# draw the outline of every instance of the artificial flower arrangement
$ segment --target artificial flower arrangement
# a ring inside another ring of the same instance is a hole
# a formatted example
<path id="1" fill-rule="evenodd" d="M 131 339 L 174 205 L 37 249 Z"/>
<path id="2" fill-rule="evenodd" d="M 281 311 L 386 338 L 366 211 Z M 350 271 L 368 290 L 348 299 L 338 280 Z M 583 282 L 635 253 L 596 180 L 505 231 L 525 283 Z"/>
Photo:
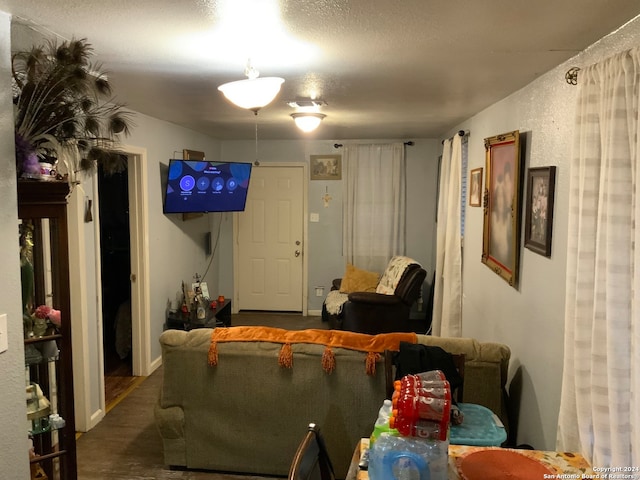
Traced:
<path id="1" fill-rule="evenodd" d="M 26 336 L 33 336 L 38 337 L 46 335 L 48 332 L 50 333 L 61 326 L 61 312 L 47 305 L 41 305 L 36 308 L 32 315 L 25 315 L 25 332 Z"/>

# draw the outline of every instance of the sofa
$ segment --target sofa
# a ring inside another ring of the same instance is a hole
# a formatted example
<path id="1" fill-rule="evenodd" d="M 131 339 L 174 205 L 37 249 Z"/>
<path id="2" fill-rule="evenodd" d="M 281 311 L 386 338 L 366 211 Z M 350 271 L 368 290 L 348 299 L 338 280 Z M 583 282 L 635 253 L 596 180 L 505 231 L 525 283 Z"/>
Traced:
<path id="1" fill-rule="evenodd" d="M 256 341 L 214 342 L 216 365 L 211 365 L 212 329 L 203 328 L 189 331 L 167 330 L 160 337 L 162 352 L 162 384 L 155 410 L 156 424 L 161 437 L 165 464 L 175 468 L 199 469 L 265 475 L 286 475 L 298 445 L 312 421 L 322 429 L 337 478 L 345 478 L 354 449 L 360 438 L 369 436 L 387 392 L 388 380 L 385 376 L 384 356 L 346 348 L 332 348 L 334 370 L 329 374 L 323 366 L 327 348 L 320 344 L 296 343 L 290 345 L 291 365 L 281 366 L 283 346 L 282 342 Z M 506 422 L 505 388 L 510 351 L 506 345 L 479 342 L 468 338 L 444 338 L 416 335 L 418 343 L 441 346 L 449 352 L 466 354 L 464 383 L 465 402 L 478 403 L 489 407 Z"/>

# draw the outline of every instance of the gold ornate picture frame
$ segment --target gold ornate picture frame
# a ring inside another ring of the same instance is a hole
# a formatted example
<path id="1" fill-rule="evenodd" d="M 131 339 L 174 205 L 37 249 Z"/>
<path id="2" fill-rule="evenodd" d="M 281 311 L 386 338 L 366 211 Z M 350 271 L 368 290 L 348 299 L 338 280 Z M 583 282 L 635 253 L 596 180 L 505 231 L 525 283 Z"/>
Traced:
<path id="1" fill-rule="evenodd" d="M 486 163 L 486 176 L 484 194 L 484 221 L 482 262 L 514 288 L 518 286 L 518 272 L 520 251 L 520 197 L 521 160 L 520 149 L 520 135 L 517 130 L 485 139 Z"/>

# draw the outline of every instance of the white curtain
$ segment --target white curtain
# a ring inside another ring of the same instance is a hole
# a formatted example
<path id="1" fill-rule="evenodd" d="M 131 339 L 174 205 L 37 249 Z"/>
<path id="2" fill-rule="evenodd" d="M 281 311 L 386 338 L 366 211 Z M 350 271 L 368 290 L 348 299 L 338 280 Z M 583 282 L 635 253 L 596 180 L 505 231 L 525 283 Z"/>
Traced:
<path id="1" fill-rule="evenodd" d="M 437 222 L 436 264 L 432 324 L 432 334 L 437 336 L 450 337 L 460 337 L 462 333 L 462 289 L 461 214 L 461 185 L 462 139 L 458 134 L 451 139 L 445 140 L 441 162 Z"/>
<path id="2" fill-rule="evenodd" d="M 558 428 L 557 445 L 560 450 L 579 451 L 596 467 L 640 467 L 640 326 L 638 312 L 640 288 L 639 253 L 635 246 L 640 246 L 638 200 L 638 141 L 640 135 L 638 117 L 640 105 L 640 48 L 619 54 L 580 71 L 578 100 L 570 176 L 569 222 L 563 383 Z"/>
<path id="3" fill-rule="evenodd" d="M 405 255 L 405 212 L 406 208 L 405 179 L 405 147 L 403 143 L 388 144 L 359 145 L 345 146 L 343 154 L 343 171 L 345 175 L 343 182 L 343 246 L 347 262 L 366 270 L 383 272 L 392 255 Z"/>

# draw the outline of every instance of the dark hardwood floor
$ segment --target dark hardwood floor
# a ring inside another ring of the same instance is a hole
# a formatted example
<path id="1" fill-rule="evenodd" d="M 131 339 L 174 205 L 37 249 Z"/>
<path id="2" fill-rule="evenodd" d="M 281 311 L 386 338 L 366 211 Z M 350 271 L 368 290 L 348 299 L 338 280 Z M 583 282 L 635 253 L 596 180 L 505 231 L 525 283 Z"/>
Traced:
<path id="1" fill-rule="evenodd" d="M 121 387 L 113 387 L 113 392 L 120 388 L 113 401 L 107 403 L 107 413 L 104 419 L 90 431 L 80 435 L 77 441 L 78 480 L 202 480 L 267 480 L 275 477 L 268 477 L 185 470 L 172 470 L 164 465 L 161 440 L 155 425 L 153 411 L 161 383 L 162 366 L 148 377 L 135 377 L 126 387 L 123 379 Z M 243 312 L 232 317 L 232 325 L 262 325 L 290 329 L 329 328 L 319 317 L 304 317 L 300 315 L 253 312 Z"/>
<path id="2" fill-rule="evenodd" d="M 132 371 L 131 356 L 124 360 L 120 359 L 115 352 L 111 352 L 105 351 L 105 403 L 107 412 L 125 396 L 128 392 L 142 381 L 145 377 L 133 376 Z"/>

